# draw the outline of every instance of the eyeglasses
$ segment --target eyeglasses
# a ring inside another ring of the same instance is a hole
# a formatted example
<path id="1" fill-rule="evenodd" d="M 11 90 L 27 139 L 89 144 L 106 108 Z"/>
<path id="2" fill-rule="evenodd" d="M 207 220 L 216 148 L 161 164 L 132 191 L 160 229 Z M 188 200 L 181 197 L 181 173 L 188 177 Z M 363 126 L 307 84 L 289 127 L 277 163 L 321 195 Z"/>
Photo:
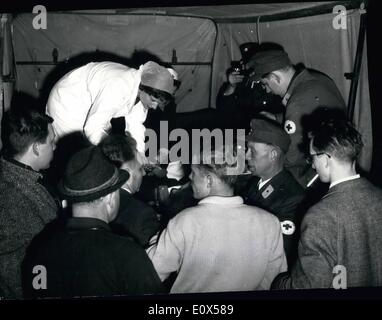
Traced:
<path id="1" fill-rule="evenodd" d="M 316 156 L 325 155 L 329 157 L 330 159 L 331 157 L 332 156 L 327 153 L 323 152 L 319 152 L 319 153 L 310 154 L 306 156 L 306 162 L 310 164 L 314 163 L 313 162 L 313 157 Z"/>

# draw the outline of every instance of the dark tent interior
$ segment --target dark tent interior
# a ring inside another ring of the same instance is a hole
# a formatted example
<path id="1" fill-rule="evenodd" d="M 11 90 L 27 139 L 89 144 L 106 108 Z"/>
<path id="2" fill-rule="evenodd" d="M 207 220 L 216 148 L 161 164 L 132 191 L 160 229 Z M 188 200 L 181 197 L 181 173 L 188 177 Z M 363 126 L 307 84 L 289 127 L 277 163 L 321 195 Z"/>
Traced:
<path id="1" fill-rule="evenodd" d="M 376 45 L 373 36 L 373 10 L 367 10 L 369 18 L 361 23 L 362 10 L 358 9 L 365 3 L 361 1 L 339 1 L 333 2 L 266 3 L 212 6 L 204 5 L 183 6 L 172 3 L 167 7 L 155 7 L 150 4 L 134 5 L 127 9 L 114 8 L 106 9 L 104 5 L 85 7 L 71 7 L 70 2 L 62 5 L 50 4 L 54 8 L 48 16 L 49 29 L 37 31 L 30 27 L 34 15 L 20 10 L 16 15 L 4 14 L 2 19 L 3 49 L 3 110 L 9 109 L 12 92 L 19 91 L 40 99 L 45 102 L 52 86 L 62 76 L 69 71 L 90 61 L 113 61 L 136 67 L 149 60 L 170 64 L 175 67 L 183 84 L 176 95 L 177 127 L 189 127 L 191 121 L 196 128 L 211 127 L 214 114 L 204 110 L 216 108 L 216 95 L 226 76 L 226 71 L 231 61 L 240 59 L 239 44 L 250 41 L 278 43 L 285 48 L 294 63 L 302 63 L 307 67 L 323 71 L 335 81 L 347 103 L 352 105 L 351 116 L 365 138 L 366 145 L 359 161 L 361 167 L 367 172 L 375 172 L 370 178 L 380 176 L 380 163 L 379 126 L 374 123 L 378 117 L 378 90 L 370 90 L 376 87 L 375 74 Z M 349 8 L 347 30 L 335 30 L 330 22 L 333 17 L 333 3 Z M 357 48 L 364 29 L 367 33 L 358 56 Z M 354 76 L 357 60 L 359 64 L 358 75 Z M 194 115 L 199 121 L 192 121 Z M 353 73 L 354 81 L 350 81 Z M 368 6 L 374 6 L 371 1 Z"/>

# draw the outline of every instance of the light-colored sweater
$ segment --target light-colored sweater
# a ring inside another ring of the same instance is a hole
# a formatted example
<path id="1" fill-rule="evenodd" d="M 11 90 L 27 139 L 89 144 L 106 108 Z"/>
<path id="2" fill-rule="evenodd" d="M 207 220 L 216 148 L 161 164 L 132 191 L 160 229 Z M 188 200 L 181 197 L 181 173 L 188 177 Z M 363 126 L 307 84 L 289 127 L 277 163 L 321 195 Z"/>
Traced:
<path id="1" fill-rule="evenodd" d="M 280 272 L 286 271 L 287 267 L 280 224 L 277 218 L 271 214 L 261 209 L 243 204 L 243 199 L 239 197 L 227 197 L 211 196 L 200 201 L 197 206 L 184 210 L 172 219 L 160 237 L 157 245 L 150 247 L 147 251 L 161 279 L 166 279 L 171 272 L 178 271 L 178 276 L 171 289 L 171 293 L 240 291 L 259 290 L 268 290 L 273 279 Z"/>

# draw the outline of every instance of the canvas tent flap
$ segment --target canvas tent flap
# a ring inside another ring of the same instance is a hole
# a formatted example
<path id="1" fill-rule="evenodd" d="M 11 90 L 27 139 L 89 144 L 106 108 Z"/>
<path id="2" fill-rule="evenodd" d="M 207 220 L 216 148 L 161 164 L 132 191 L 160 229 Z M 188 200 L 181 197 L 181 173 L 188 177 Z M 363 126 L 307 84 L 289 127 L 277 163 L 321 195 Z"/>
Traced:
<path id="1" fill-rule="evenodd" d="M 68 60 L 68 65 L 74 65 L 73 61 L 89 62 L 101 57 L 105 57 L 132 64 L 138 61 L 145 62 L 153 56 L 161 62 L 172 63 L 178 73 L 182 83 L 177 95 L 178 112 L 185 112 L 209 107 L 211 72 L 211 66 L 216 35 L 215 24 L 209 19 L 163 16 L 135 15 L 72 14 L 48 13 L 47 29 L 34 30 L 32 23 L 33 14 L 22 14 L 15 19 L 14 26 L 15 57 L 18 62 L 22 61 L 26 63 L 18 66 L 17 71 L 19 76 L 18 89 L 37 97 L 46 85 L 45 81 L 58 66 L 44 62 L 53 62 L 52 53 L 56 47 L 58 55 L 58 60 L 63 66 Z M 58 80 L 58 75 L 49 77 Z M 139 65 L 130 65 L 137 68 Z"/>
<path id="2" fill-rule="evenodd" d="M 347 103 L 351 82 L 343 76 L 353 71 L 359 28 L 361 10 L 357 9 L 362 1 L 354 1 L 254 4 L 223 6 L 206 6 L 129 9 L 116 9 L 90 12 L 48 13 L 47 30 L 35 30 L 32 26 L 33 14 L 19 14 L 13 22 L 14 30 L 13 37 L 18 76 L 17 89 L 38 97 L 67 71 L 69 66 L 73 68 L 82 56 L 101 58 L 98 53 L 111 54 L 126 61 L 137 53 L 144 51 L 150 55 L 154 55 L 163 62 L 173 62 L 182 82 L 182 86 L 177 93 L 177 112 L 186 112 L 215 107 L 216 96 L 221 85 L 226 79 L 226 72 L 231 60 L 240 60 L 239 44 L 250 41 L 259 42 L 274 42 L 283 46 L 294 63 L 303 63 L 306 67 L 316 69 L 326 73 L 334 80 Z M 372 158 L 372 143 L 371 116 L 367 69 L 367 49 L 364 50 L 353 121 L 364 136 L 365 147 L 360 161 L 362 169 L 369 170 Z M 346 29 L 337 29 L 332 26 L 335 13 L 331 12 L 335 5 L 345 5 L 349 8 L 346 12 Z M 53 49 L 57 49 L 58 57 L 58 65 L 52 62 Z M 303 12 L 309 12 L 309 16 L 303 16 Z M 273 19 L 281 16 L 282 20 Z M 292 14 L 299 11 L 300 15 Z M 326 13 L 322 14 L 324 7 Z"/>
<path id="3" fill-rule="evenodd" d="M 215 82 L 218 88 L 225 79 L 225 68 L 228 68 L 231 60 L 236 60 L 240 59 L 240 53 L 238 45 L 244 42 L 250 41 L 259 42 L 273 42 L 282 45 L 290 57 L 294 64 L 303 63 L 306 67 L 319 70 L 327 74 L 334 80 L 343 96 L 346 102 L 349 94 L 350 85 L 350 81 L 345 78 L 344 74 L 352 71 L 357 44 L 360 15 L 359 10 L 353 10 L 347 14 L 347 29 L 334 29 L 332 23 L 334 15 L 328 14 L 310 17 L 288 20 L 268 22 L 258 24 L 218 24 L 220 36 L 217 43 L 217 51 L 215 61 L 221 61 L 222 65 L 215 65 L 215 67 L 221 71 L 216 76 L 221 78 Z"/>
<path id="4" fill-rule="evenodd" d="M 1 122 L 4 112 L 8 110 L 10 107 L 14 85 L 15 80 L 14 59 L 11 30 L 11 20 L 12 18 L 10 14 L 2 14 L 0 17 L 0 84 L 0 131 L 1 129 Z M 2 147 L 2 142 L 0 137 L 0 151 Z"/>
<path id="5" fill-rule="evenodd" d="M 214 62 L 214 75 L 212 89 L 212 98 L 216 96 L 221 85 L 226 79 L 226 70 L 230 65 L 230 60 L 237 60 L 241 58 L 239 48 L 240 43 L 252 41 L 261 43 L 266 42 L 272 42 L 282 45 L 294 64 L 302 63 L 308 68 L 316 69 L 325 73 L 335 81 L 346 103 L 348 100 L 351 81 L 345 78 L 345 73 L 352 73 L 355 59 L 359 29 L 360 17 L 363 10 L 347 10 L 346 21 L 346 29 L 334 29 L 332 23 L 335 15 L 333 13 L 294 19 L 260 23 L 218 23 L 219 32 L 216 47 L 216 52 Z M 360 73 L 355 106 L 354 123 L 363 136 L 365 146 L 359 161 L 360 167 L 366 171 L 370 171 L 372 160 L 372 152 L 373 140 L 367 65 L 367 51 L 365 47 Z M 214 106 L 215 100 L 210 103 Z"/>

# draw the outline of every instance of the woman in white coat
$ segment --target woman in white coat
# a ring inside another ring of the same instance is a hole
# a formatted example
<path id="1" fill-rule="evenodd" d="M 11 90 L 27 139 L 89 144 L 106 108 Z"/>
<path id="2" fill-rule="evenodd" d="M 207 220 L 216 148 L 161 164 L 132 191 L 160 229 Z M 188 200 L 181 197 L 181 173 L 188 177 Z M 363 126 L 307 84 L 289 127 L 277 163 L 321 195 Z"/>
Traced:
<path id="1" fill-rule="evenodd" d="M 144 155 L 145 147 L 145 128 L 143 124 L 146 118 L 148 109 L 162 108 L 171 101 L 176 90 L 173 76 L 170 71 L 154 62 L 150 61 L 136 69 L 121 64 L 112 62 L 95 62 L 89 63 L 70 72 L 60 79 L 51 90 L 46 108 L 47 114 L 54 118 L 54 131 L 58 138 L 75 131 L 82 131 L 92 144 L 97 144 L 107 133 L 111 129 L 110 120 L 117 117 L 125 117 L 126 123 L 126 128 L 137 141 L 137 150 Z"/>

